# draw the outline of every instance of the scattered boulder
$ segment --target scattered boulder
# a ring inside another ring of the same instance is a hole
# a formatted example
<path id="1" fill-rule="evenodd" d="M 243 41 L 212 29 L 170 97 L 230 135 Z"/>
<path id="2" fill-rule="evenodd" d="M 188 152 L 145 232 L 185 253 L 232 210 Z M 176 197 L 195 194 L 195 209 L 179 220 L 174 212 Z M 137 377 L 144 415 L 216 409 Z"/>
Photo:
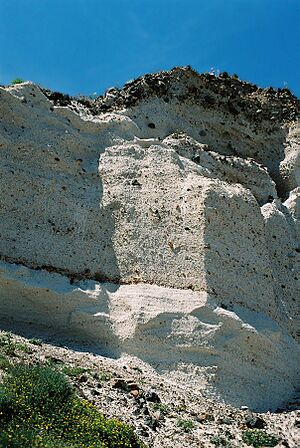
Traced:
<path id="1" fill-rule="evenodd" d="M 266 422 L 260 417 L 250 414 L 246 416 L 245 421 L 246 426 L 251 429 L 262 429 L 266 426 Z"/>

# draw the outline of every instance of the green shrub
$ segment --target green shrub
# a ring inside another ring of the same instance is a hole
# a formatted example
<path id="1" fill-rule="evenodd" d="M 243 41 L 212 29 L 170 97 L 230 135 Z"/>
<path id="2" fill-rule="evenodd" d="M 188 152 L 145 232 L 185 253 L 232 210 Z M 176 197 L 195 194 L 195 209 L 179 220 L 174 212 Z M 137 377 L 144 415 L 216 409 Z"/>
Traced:
<path id="1" fill-rule="evenodd" d="M 29 339 L 28 342 L 31 344 L 39 346 L 42 346 L 42 342 L 41 340 L 36 338 L 31 338 L 33 339 Z"/>
<path id="2" fill-rule="evenodd" d="M 16 355 L 17 345 L 14 341 L 11 334 L 9 332 L 5 332 L 0 334 L 0 348 L 1 352 L 2 352 L 9 356 L 14 356 Z"/>
<path id="3" fill-rule="evenodd" d="M 0 447 L 7 448 L 84 448 L 139 448 L 143 446 L 134 433 L 132 428 L 117 420 L 106 420 L 93 405 L 77 397 L 74 390 L 64 375 L 48 367 L 19 365 L 10 368 L 0 387 Z"/>
<path id="4" fill-rule="evenodd" d="M 52 358 L 47 359 L 47 360 L 44 365 L 46 367 L 48 367 L 52 369 L 56 369 L 61 368 L 61 366 L 65 363 L 62 360 L 54 358 L 50 357 Z"/>
<path id="5" fill-rule="evenodd" d="M 182 429 L 187 432 L 188 431 L 192 430 L 194 428 L 194 424 L 193 421 L 189 420 L 178 419 L 176 423 L 178 427 Z"/>
<path id="6" fill-rule="evenodd" d="M 15 342 L 11 333 L 7 332 L 4 332 L 0 334 L 0 347 L 2 351 L 7 352 L 14 354 L 14 352 L 18 349 L 22 351 L 25 351 L 29 348 L 25 345 L 27 344 L 19 343 Z"/>
<path id="7" fill-rule="evenodd" d="M 102 372 L 104 371 L 98 373 L 99 382 L 100 381 L 109 381 L 111 378 L 111 374 L 108 372 Z"/>
<path id="8" fill-rule="evenodd" d="M 0 386 L 0 396 L 10 397 L 14 415 L 21 414 L 30 418 L 31 413 L 36 413 L 43 412 L 43 414 L 55 412 L 63 404 L 74 394 L 72 387 L 65 377 L 57 372 L 47 367 L 31 366 L 21 364 L 14 366 L 6 377 L 2 386 Z M 0 404 L 0 411 L 6 412 L 2 409 Z"/>
<path id="9" fill-rule="evenodd" d="M 61 371 L 66 375 L 70 377 L 77 377 L 86 372 L 87 372 L 87 369 L 80 367 L 76 367 L 64 366 Z"/>
<path id="10" fill-rule="evenodd" d="M 0 355 L 0 370 L 5 370 L 10 369 L 8 368 L 12 365 L 11 364 L 9 360 L 6 356 L 2 355 Z"/>
<path id="11" fill-rule="evenodd" d="M 25 344 L 21 343 L 15 343 L 15 350 L 19 350 L 20 351 L 28 354 L 32 354 L 33 353 L 32 349 Z"/>
<path id="12" fill-rule="evenodd" d="M 22 83 L 25 81 L 21 78 L 18 77 L 14 79 L 11 81 L 11 84 L 15 84 L 13 85 Z"/>
<path id="13" fill-rule="evenodd" d="M 162 403 L 153 403 L 152 408 L 156 411 L 160 411 L 162 415 L 166 415 L 169 414 L 170 411 L 167 405 Z"/>
<path id="14" fill-rule="evenodd" d="M 225 438 L 226 437 L 215 435 L 210 440 L 215 446 L 228 448 L 232 448 L 232 443 Z"/>
<path id="15" fill-rule="evenodd" d="M 273 435 L 271 435 L 262 430 L 258 429 L 250 429 L 243 432 L 242 439 L 247 445 L 251 445 L 256 448 L 263 447 L 274 447 L 278 444 L 280 440 L 277 436 Z"/>

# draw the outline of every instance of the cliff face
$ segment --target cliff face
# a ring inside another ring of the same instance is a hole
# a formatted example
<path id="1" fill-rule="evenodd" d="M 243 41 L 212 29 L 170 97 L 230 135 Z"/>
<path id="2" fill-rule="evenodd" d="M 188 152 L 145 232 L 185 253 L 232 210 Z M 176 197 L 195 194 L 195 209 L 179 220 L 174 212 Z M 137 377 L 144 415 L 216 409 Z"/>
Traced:
<path id="1" fill-rule="evenodd" d="M 234 404 L 245 403 L 260 409 L 276 406 L 292 394 L 297 386 L 297 365 L 299 353 L 295 340 L 297 328 L 297 299 L 299 295 L 299 192 L 300 172 L 299 129 L 297 125 L 297 100 L 286 90 L 262 89 L 226 76 L 199 75 L 187 67 L 144 77 L 126 84 L 122 90 L 110 89 L 104 96 L 94 100 L 74 98 L 48 91 L 30 83 L 0 89 L 1 219 L 0 223 L 1 285 L 1 315 L 22 321 L 53 327 L 63 335 L 92 339 L 102 353 L 120 357 L 123 352 L 138 357 L 165 372 L 175 372 Z"/>

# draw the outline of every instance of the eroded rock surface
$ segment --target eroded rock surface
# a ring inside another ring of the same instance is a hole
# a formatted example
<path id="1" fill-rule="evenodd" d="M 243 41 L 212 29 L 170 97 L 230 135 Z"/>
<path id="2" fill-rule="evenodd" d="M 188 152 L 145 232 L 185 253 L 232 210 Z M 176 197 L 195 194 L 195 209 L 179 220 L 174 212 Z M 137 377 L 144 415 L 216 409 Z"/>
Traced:
<path id="1" fill-rule="evenodd" d="M 2 259 L 0 283 L 1 316 L 56 328 L 61 334 L 89 338 L 104 353 L 118 357 L 124 353 L 138 357 L 165 372 L 174 372 L 236 405 L 245 404 L 261 409 L 275 407 L 291 396 L 297 388 L 299 353 L 296 341 L 298 327 L 299 287 L 299 132 L 297 124 L 297 99 L 287 90 L 262 89 L 227 76 L 199 75 L 188 67 L 143 77 L 126 85 L 123 90 L 112 89 L 96 100 L 78 99 L 48 91 L 30 83 L 0 89 L 0 153 L 1 185 L 0 255 Z"/>

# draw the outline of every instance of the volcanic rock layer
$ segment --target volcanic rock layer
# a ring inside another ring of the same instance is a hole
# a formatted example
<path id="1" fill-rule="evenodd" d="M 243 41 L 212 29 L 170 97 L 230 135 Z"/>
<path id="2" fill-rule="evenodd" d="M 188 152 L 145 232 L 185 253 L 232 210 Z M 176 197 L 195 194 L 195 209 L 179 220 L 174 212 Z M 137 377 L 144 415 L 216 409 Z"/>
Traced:
<path id="1" fill-rule="evenodd" d="M 0 224 L 0 309 L 1 317 L 52 328 L 60 335 L 90 341 L 102 353 L 111 356 L 129 355 L 138 357 L 163 373 L 196 383 L 195 387 L 236 405 L 245 404 L 260 410 L 276 407 L 296 392 L 298 379 L 299 348 L 296 341 L 299 324 L 299 211 L 300 173 L 299 128 L 297 124 L 297 99 L 286 89 L 262 89 L 226 75 L 198 74 L 188 67 L 146 76 L 126 84 L 123 89 L 110 88 L 104 96 L 94 99 L 69 97 L 29 83 L 0 88 L 0 167 L 1 171 Z"/>

